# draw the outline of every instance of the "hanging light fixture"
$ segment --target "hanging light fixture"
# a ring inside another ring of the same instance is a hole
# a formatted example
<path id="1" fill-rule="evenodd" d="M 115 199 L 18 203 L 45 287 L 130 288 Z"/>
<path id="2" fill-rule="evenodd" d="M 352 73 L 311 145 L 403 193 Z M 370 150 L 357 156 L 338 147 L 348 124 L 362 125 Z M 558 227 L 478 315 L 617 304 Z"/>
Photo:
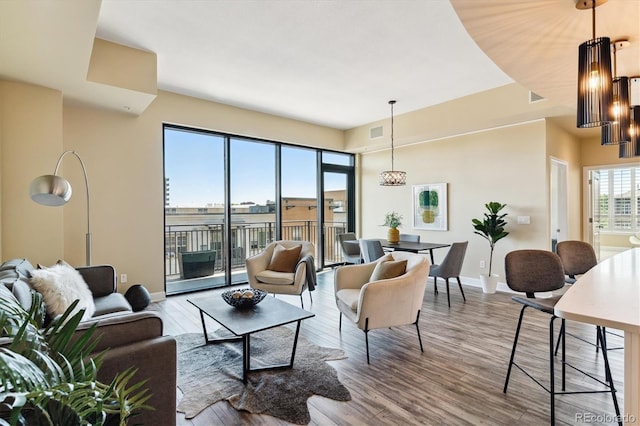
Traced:
<path id="1" fill-rule="evenodd" d="M 630 141 L 630 108 L 629 79 L 626 77 L 617 77 L 617 59 L 616 55 L 617 51 L 626 47 L 631 43 L 626 39 L 621 39 L 613 42 L 613 73 L 614 77 L 612 83 L 613 100 L 610 115 L 613 120 L 602 127 L 601 140 L 601 145 L 613 145 L 628 142 Z"/>
<path id="2" fill-rule="evenodd" d="M 630 140 L 631 141 L 619 144 L 619 158 L 629 158 L 640 157 L 640 106 L 637 105 L 630 108 L 630 126 L 629 128 Z"/>
<path id="3" fill-rule="evenodd" d="M 613 97 L 612 84 L 610 41 L 608 37 L 596 38 L 595 19 L 595 8 L 600 5 L 606 3 L 607 0 L 577 0 L 576 8 L 581 10 L 592 9 L 592 39 L 580 44 L 579 49 L 578 92 L 577 119 L 577 127 L 584 128 L 601 126 L 611 121 L 610 112 Z"/>
<path id="4" fill-rule="evenodd" d="M 398 171 L 394 170 L 394 126 L 393 107 L 396 102 L 395 100 L 391 100 L 387 103 L 389 103 L 391 107 L 391 170 L 381 172 L 379 176 L 379 184 L 382 186 L 404 186 L 406 183 L 406 172 L 402 171 Z"/>

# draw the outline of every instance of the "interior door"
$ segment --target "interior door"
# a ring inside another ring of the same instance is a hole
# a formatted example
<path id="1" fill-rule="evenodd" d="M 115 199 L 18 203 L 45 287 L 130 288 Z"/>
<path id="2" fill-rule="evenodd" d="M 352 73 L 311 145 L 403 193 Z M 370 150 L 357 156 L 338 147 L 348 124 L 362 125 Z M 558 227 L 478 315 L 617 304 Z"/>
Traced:
<path id="1" fill-rule="evenodd" d="M 550 227 L 551 245 L 552 251 L 555 251 L 557 243 L 568 238 L 568 208 L 567 185 L 567 163 L 556 159 L 552 159 L 550 171 Z"/>

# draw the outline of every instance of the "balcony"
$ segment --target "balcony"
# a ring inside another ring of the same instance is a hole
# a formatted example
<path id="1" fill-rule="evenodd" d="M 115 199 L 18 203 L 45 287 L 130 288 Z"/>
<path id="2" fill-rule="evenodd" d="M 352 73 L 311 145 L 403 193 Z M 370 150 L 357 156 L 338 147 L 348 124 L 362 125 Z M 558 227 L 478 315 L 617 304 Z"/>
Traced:
<path id="1" fill-rule="evenodd" d="M 275 222 L 231 223 L 231 259 L 225 254 L 225 225 L 220 223 L 214 224 L 174 224 L 165 226 L 165 275 L 167 294 L 175 294 L 183 292 L 224 286 L 247 281 L 245 263 L 245 259 L 261 252 L 267 245 L 275 240 L 276 230 Z M 319 251 L 317 240 L 317 221 L 296 220 L 283 222 L 282 227 L 282 239 L 313 242 L 316 247 L 316 268 L 320 268 L 324 265 L 318 265 Z M 323 252 L 325 265 L 341 263 L 343 258 L 335 235 L 345 232 L 346 222 L 327 222 L 325 226 L 324 233 L 325 243 Z M 225 269 L 230 262 L 231 276 L 230 283 L 225 278 Z"/>

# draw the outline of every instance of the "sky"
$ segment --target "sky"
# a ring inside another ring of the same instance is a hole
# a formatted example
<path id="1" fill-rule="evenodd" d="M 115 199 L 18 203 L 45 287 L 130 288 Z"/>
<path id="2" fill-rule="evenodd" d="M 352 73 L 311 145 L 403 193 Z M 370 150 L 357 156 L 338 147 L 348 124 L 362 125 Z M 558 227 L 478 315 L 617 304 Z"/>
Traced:
<path id="1" fill-rule="evenodd" d="M 223 136 L 183 131 L 177 129 L 165 128 L 165 177 L 169 178 L 170 207 L 203 207 L 209 204 L 224 204 Z M 237 138 L 232 141 L 230 154 L 231 160 L 231 204 L 251 201 L 262 205 L 268 200 L 275 201 L 275 145 Z M 316 154 L 314 150 L 282 146 L 282 197 L 307 197 L 311 198 L 316 196 Z M 325 175 L 325 190 L 345 189 L 345 176 L 331 173 Z"/>

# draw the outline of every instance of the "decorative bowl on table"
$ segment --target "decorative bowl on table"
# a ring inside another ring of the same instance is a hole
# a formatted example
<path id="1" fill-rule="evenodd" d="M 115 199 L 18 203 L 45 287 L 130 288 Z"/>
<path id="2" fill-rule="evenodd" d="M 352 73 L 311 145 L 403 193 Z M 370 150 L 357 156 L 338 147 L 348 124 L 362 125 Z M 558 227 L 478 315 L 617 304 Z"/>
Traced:
<path id="1" fill-rule="evenodd" d="M 243 309 L 251 308 L 261 302 L 267 294 L 267 292 L 262 290 L 250 288 L 246 288 L 240 289 L 229 290 L 222 293 L 222 297 L 226 303 L 236 308 Z"/>

